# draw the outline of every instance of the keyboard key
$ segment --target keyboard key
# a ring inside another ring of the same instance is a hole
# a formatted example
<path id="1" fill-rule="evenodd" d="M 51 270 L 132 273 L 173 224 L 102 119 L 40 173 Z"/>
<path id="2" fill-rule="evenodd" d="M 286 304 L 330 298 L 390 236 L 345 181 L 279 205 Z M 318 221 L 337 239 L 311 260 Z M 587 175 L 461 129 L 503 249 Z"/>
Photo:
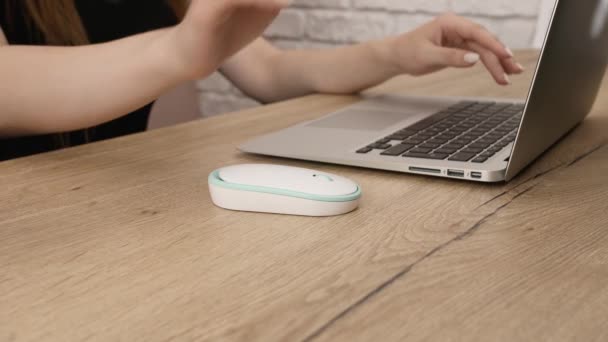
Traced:
<path id="1" fill-rule="evenodd" d="M 442 144 L 432 143 L 427 142 L 418 146 L 421 148 L 426 148 L 433 149 L 438 148 Z"/>
<path id="2" fill-rule="evenodd" d="M 489 123 L 485 122 L 487 123 L 483 123 L 478 126 L 480 128 L 488 131 L 492 130 L 495 126 L 494 124 Z"/>
<path id="3" fill-rule="evenodd" d="M 512 130 L 512 128 L 504 127 L 506 126 L 502 126 L 497 128 L 496 127 L 495 132 L 506 134 L 505 135 L 511 132 Z"/>
<path id="4" fill-rule="evenodd" d="M 462 148 L 467 144 L 461 144 L 454 142 L 450 142 L 450 143 L 443 146 L 443 148 L 452 149 L 457 149 L 457 150 Z"/>
<path id="5" fill-rule="evenodd" d="M 413 148 L 415 146 L 411 144 L 398 144 L 394 146 L 381 153 L 381 155 L 392 156 L 399 156 L 401 155 L 405 152 Z"/>
<path id="6" fill-rule="evenodd" d="M 486 144 L 490 145 L 494 143 L 500 139 L 501 138 L 492 137 L 488 136 L 484 136 L 478 141 L 481 143 L 488 143 Z"/>
<path id="7" fill-rule="evenodd" d="M 369 147 L 365 147 L 357 151 L 356 152 L 356 153 L 361 154 L 366 154 L 372 151 L 374 149 Z"/>
<path id="8" fill-rule="evenodd" d="M 399 134 L 394 134 L 387 137 L 387 138 L 391 140 L 397 140 L 401 141 L 404 140 L 410 136 Z"/>
<path id="9" fill-rule="evenodd" d="M 464 101 L 463 101 L 449 107 L 450 110 L 459 110 L 464 109 L 473 105 L 477 103 L 478 102 Z"/>
<path id="10" fill-rule="evenodd" d="M 474 143 L 469 145 L 468 147 L 475 148 L 479 148 L 484 149 L 488 148 L 491 144 L 492 143 L 483 143 L 480 141 L 478 141 Z"/>
<path id="11" fill-rule="evenodd" d="M 448 139 L 442 138 L 436 137 L 432 139 L 427 141 L 427 143 L 435 144 L 439 144 L 440 145 L 444 144 L 450 140 L 451 139 Z"/>
<path id="12" fill-rule="evenodd" d="M 440 153 L 438 152 L 434 152 L 429 155 L 431 159 L 438 160 L 443 160 L 449 157 L 450 154 Z"/>
<path id="13" fill-rule="evenodd" d="M 430 148 L 427 148 L 419 147 L 412 150 L 411 151 L 412 153 L 416 153 L 425 154 L 429 153 L 434 149 Z"/>
<path id="14" fill-rule="evenodd" d="M 462 150 L 462 152 L 468 153 L 472 153 L 476 155 L 484 150 L 484 148 L 472 147 L 468 147 Z"/>
<path id="15" fill-rule="evenodd" d="M 429 135 L 434 136 L 444 131 L 445 129 L 433 127 L 426 130 L 425 131 L 426 134 L 431 134 Z"/>
<path id="16" fill-rule="evenodd" d="M 410 138 L 419 139 L 426 140 L 430 139 L 435 135 L 433 134 L 419 134 Z"/>
<path id="17" fill-rule="evenodd" d="M 492 125 L 494 126 L 492 127 L 496 127 L 502 124 L 502 121 L 489 120 L 485 122 Z"/>
<path id="18" fill-rule="evenodd" d="M 420 153 L 415 153 L 410 151 L 404 154 L 403 157 L 415 158 L 426 159 L 438 160 L 442 160 L 446 159 L 449 155 L 448 154 L 432 153 L 428 154 Z"/>
<path id="19" fill-rule="evenodd" d="M 472 134 L 478 136 L 486 135 L 485 134 L 489 131 L 482 129 L 477 128 L 472 130 L 471 129 L 470 134 Z"/>
<path id="20" fill-rule="evenodd" d="M 458 151 L 458 149 L 451 148 L 447 148 L 443 147 L 434 151 L 436 153 L 446 154 L 450 155 Z"/>
<path id="21" fill-rule="evenodd" d="M 449 143 L 445 145 L 445 146 L 462 148 L 471 143 L 470 142 L 469 140 L 461 140 L 457 139 L 457 140 L 450 141 Z"/>
<path id="22" fill-rule="evenodd" d="M 472 159 L 476 155 L 475 153 L 471 153 L 459 152 L 448 159 L 448 160 L 453 161 L 459 161 L 466 162 Z"/>
<path id="23" fill-rule="evenodd" d="M 430 126 L 443 120 L 452 115 L 452 113 L 450 112 L 443 112 L 443 111 L 435 114 L 407 128 L 411 130 L 418 131 L 424 129 Z"/>
<path id="24" fill-rule="evenodd" d="M 411 137 L 402 142 L 404 143 L 411 144 L 412 144 L 416 145 L 424 142 L 426 139 L 419 138 L 413 137 Z"/>
<path id="25" fill-rule="evenodd" d="M 486 157 L 477 157 L 472 160 L 471 161 L 471 162 L 476 163 L 483 163 L 487 161 L 489 159 Z"/>
<path id="26" fill-rule="evenodd" d="M 495 141 L 497 141 L 501 139 L 504 135 L 499 133 L 491 133 L 487 135 L 483 138 L 491 139 Z"/>
<path id="27" fill-rule="evenodd" d="M 380 144 L 376 143 L 369 146 L 371 148 L 376 149 L 385 150 L 391 147 L 391 145 L 389 144 Z"/>
<path id="28" fill-rule="evenodd" d="M 449 133 L 460 134 L 468 130 L 467 128 L 459 126 L 456 126 L 447 131 L 447 133 Z"/>
<path id="29" fill-rule="evenodd" d="M 390 142 L 392 140 L 388 138 L 386 138 L 384 139 L 379 140 L 375 143 L 380 144 L 386 144 Z"/>
<path id="30" fill-rule="evenodd" d="M 436 138 L 441 139 L 445 139 L 449 140 L 454 139 L 457 135 L 458 134 L 447 133 L 443 133 Z"/>
<path id="31" fill-rule="evenodd" d="M 459 137 L 459 138 L 454 140 L 453 142 L 457 142 L 458 144 L 465 143 L 463 144 L 467 145 L 478 139 L 479 138 L 467 138 Z"/>
<path id="32" fill-rule="evenodd" d="M 427 128 L 438 121 L 439 119 L 440 121 L 439 117 L 440 113 L 435 115 L 427 118 L 420 121 L 413 125 L 408 127 L 408 129 L 415 131 L 419 131 Z"/>

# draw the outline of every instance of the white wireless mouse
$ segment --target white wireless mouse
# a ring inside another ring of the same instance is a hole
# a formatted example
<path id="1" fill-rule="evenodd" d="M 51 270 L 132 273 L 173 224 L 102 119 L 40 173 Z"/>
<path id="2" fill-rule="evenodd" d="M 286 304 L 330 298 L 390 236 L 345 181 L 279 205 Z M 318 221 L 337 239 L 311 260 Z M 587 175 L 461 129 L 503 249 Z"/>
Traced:
<path id="1" fill-rule="evenodd" d="M 271 213 L 306 216 L 332 216 L 344 214 L 353 211 L 358 207 L 362 189 L 355 183 L 345 178 L 335 175 L 302 168 L 275 165 L 257 164 L 246 164 L 222 168 L 211 173 L 209 177 L 209 187 L 212 200 L 215 205 L 225 209 L 240 211 Z"/>

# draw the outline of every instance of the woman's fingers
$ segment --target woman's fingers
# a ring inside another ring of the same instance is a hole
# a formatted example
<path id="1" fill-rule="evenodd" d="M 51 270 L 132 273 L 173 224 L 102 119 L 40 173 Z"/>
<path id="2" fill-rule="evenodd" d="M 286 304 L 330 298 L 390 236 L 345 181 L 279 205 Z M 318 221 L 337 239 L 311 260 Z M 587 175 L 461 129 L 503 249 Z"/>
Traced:
<path id="1" fill-rule="evenodd" d="M 190 8 L 191 9 L 195 6 L 202 6 L 207 11 L 211 13 L 216 13 L 218 21 L 222 22 L 230 19 L 233 14 L 237 12 L 251 12 L 252 15 L 258 15 L 263 12 L 271 18 L 277 17 L 281 10 L 288 6 L 290 2 L 289 0 L 228 0 L 216 1 L 196 0 L 192 0 Z"/>
<path id="2" fill-rule="evenodd" d="M 476 64 L 481 60 L 496 82 L 501 85 L 506 85 L 510 84 L 510 79 L 508 75 L 513 74 L 517 74 L 523 72 L 523 68 L 510 57 L 501 59 L 492 51 L 477 43 L 469 40 L 465 45 L 465 49 L 434 46 L 429 50 L 428 55 L 432 65 L 438 66 L 435 69 L 442 67 L 448 67 L 463 68 L 470 67 Z"/>
<path id="3" fill-rule="evenodd" d="M 233 0 L 224 2 L 225 5 L 230 6 L 234 8 L 247 8 L 274 11 L 279 11 L 289 5 L 291 1 L 289 0 Z"/>
<path id="4" fill-rule="evenodd" d="M 482 59 L 481 52 L 485 55 L 483 59 L 484 63 L 492 73 L 495 78 L 499 76 L 504 80 L 503 74 L 509 75 L 522 73 L 525 69 L 511 58 L 500 60 L 491 57 L 492 53 L 480 46 L 475 49 L 470 46 L 471 51 L 457 48 L 447 48 L 434 46 L 428 55 L 432 57 L 432 64 L 442 68 L 446 67 L 465 68 L 474 66 Z"/>
<path id="5" fill-rule="evenodd" d="M 180 64 L 190 78 L 207 75 L 211 68 L 216 69 L 225 61 L 259 37 L 289 2 L 282 0 L 191 0 L 187 15 L 181 23 L 172 31 L 173 41 L 180 60 Z"/>
<path id="6" fill-rule="evenodd" d="M 521 65 L 514 60 L 512 51 L 503 44 L 493 35 L 482 26 L 459 16 L 447 15 L 443 20 L 448 37 L 456 33 L 460 41 L 465 41 L 469 47 L 474 47 L 473 51 L 479 53 L 484 63 L 488 68 L 498 83 L 503 84 L 508 83 L 509 79 L 507 75 L 523 73 L 524 69 Z"/>
<path id="7" fill-rule="evenodd" d="M 490 73 L 498 84 L 503 85 L 509 85 L 510 81 L 507 72 L 503 66 L 503 63 L 499 57 L 491 51 L 487 49 L 483 46 L 475 42 L 470 41 L 466 43 L 470 50 L 474 51 L 479 54 L 482 61 Z"/>
<path id="8" fill-rule="evenodd" d="M 441 17 L 440 19 L 443 25 L 444 31 L 448 36 L 455 33 L 464 40 L 474 42 L 478 45 L 491 52 L 500 59 L 506 59 L 514 57 L 512 51 L 503 44 L 493 35 L 482 26 L 466 19 L 452 14 Z"/>
<path id="9" fill-rule="evenodd" d="M 407 35 L 407 42 L 413 42 L 417 48 L 416 56 L 410 64 L 408 72 L 417 75 L 427 74 L 447 67 L 466 68 L 474 65 L 481 61 L 499 85 L 510 85 L 509 75 L 522 73 L 524 68 L 513 59 L 513 53 L 507 48 L 495 37 L 481 26 L 463 18 L 449 14 L 440 17 L 434 21 Z"/>
<path id="10" fill-rule="evenodd" d="M 452 67 L 459 68 L 465 68 L 473 66 L 480 61 L 481 57 L 478 53 L 456 48 L 448 48 L 437 46 L 432 46 L 428 54 L 430 60 L 432 65 L 436 66 L 436 68 Z"/>
<path id="11" fill-rule="evenodd" d="M 507 58 L 509 59 L 505 59 L 501 60 L 502 65 L 507 74 L 520 74 L 525 70 L 523 66 L 515 61 L 513 58 Z"/>

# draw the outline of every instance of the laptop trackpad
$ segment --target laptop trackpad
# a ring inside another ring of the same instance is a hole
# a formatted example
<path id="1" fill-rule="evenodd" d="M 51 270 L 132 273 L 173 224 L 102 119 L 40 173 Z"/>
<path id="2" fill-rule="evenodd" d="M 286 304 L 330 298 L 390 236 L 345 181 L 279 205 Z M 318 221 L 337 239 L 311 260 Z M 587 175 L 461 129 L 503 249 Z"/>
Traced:
<path id="1" fill-rule="evenodd" d="M 321 128 L 345 129 L 365 131 L 382 131 L 402 121 L 408 117 L 408 115 L 402 112 L 382 111 L 373 111 L 365 109 L 350 109 L 311 123 L 306 126 Z"/>

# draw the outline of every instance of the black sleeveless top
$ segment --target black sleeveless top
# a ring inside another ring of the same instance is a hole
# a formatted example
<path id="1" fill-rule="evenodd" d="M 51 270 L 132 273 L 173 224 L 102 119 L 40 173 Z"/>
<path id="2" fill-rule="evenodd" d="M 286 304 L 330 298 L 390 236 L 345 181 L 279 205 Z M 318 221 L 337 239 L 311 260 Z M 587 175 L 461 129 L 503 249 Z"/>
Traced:
<path id="1" fill-rule="evenodd" d="M 152 30 L 175 25 L 178 20 L 171 8 L 164 0 L 75 0 L 80 15 L 91 43 L 101 43 Z M 69 132 L 63 135 L 62 140 L 69 140 L 69 146 L 79 145 L 89 141 L 98 141 L 143 131 L 146 129 L 152 103 L 142 108 L 113 121 L 98 126 L 86 131 Z M 0 24 L 9 43 L 13 45 L 45 45 L 44 38 L 39 31 L 31 29 L 32 25 L 26 20 L 24 4 L 22 0 L 11 1 L 12 6 L 8 7 L 7 0 L 0 0 Z M 58 134 L 4 139 L 0 137 L 0 161 L 58 149 L 63 145 L 58 142 Z"/>

